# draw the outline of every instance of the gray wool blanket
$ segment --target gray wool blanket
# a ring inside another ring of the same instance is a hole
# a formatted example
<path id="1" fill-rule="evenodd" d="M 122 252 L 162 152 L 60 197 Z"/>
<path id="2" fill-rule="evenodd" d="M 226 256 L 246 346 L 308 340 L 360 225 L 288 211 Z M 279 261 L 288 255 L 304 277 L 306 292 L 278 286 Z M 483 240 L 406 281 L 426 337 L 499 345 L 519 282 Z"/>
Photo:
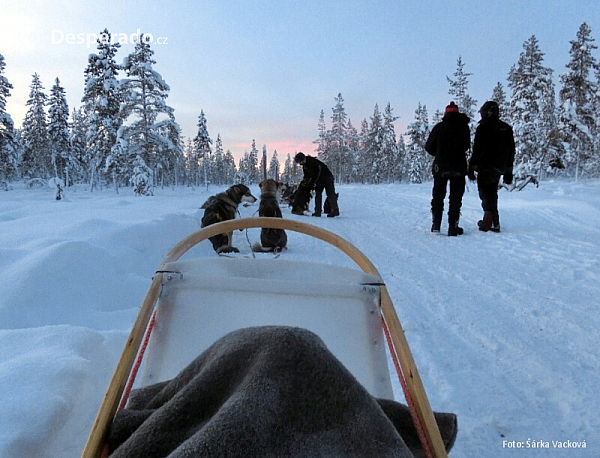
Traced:
<path id="1" fill-rule="evenodd" d="M 407 407 L 394 401 L 375 399 L 333 355 L 315 334 L 300 328 L 268 326 L 241 329 L 224 336 L 199 356 L 174 379 L 136 390 L 132 394 L 127 408 L 117 414 L 109 432 L 108 443 L 113 458 L 254 457 L 395 457 L 408 458 L 424 456 Z M 448 450 L 452 447 L 457 433 L 456 415 L 441 413 L 435 415 Z"/>

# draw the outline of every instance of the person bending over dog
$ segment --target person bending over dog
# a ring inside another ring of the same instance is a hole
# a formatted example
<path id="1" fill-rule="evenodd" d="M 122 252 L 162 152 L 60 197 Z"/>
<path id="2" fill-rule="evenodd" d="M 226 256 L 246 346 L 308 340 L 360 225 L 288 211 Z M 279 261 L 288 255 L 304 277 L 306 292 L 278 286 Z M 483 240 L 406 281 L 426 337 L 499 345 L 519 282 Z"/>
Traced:
<path id="1" fill-rule="evenodd" d="M 315 209 L 313 216 L 321 217 L 322 208 L 322 192 L 325 190 L 331 211 L 326 216 L 333 217 L 339 216 L 339 211 L 336 191 L 335 193 L 334 179 L 333 175 L 328 167 L 321 161 L 309 155 L 299 152 L 294 159 L 296 163 L 302 165 L 303 171 L 303 179 L 300 188 L 302 188 L 304 182 L 304 188 L 311 190 L 315 189 Z M 304 214 L 299 212 L 300 205 L 293 205 L 292 214 Z"/>

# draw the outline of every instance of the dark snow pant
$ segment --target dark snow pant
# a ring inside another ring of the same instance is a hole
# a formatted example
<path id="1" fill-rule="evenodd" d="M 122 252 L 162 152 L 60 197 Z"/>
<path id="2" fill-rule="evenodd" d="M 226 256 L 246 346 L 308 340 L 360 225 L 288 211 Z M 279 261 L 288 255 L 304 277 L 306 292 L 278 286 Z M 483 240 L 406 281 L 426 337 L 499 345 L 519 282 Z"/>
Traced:
<path id="1" fill-rule="evenodd" d="M 433 223 L 439 226 L 441 223 L 444 206 L 444 201 L 446 194 L 448 183 L 450 183 L 448 221 L 450 225 L 454 225 L 458 223 L 460 215 L 460 211 L 462 204 L 462 199 L 465 189 L 465 176 L 454 177 L 440 176 L 434 176 L 434 181 L 432 193 L 431 207 Z"/>
<path id="2" fill-rule="evenodd" d="M 334 181 L 334 177 L 329 178 L 329 179 L 322 181 L 316 183 L 315 188 L 315 214 L 320 215 L 323 209 L 322 202 L 322 193 L 324 189 L 328 200 L 329 201 L 330 211 L 331 214 L 339 214 L 339 210 L 337 200 L 337 196 L 335 190 Z"/>
<path id="3" fill-rule="evenodd" d="M 498 200 L 498 187 L 500 178 L 500 174 L 494 172 L 480 171 L 477 176 L 477 183 L 479 196 L 481 201 L 482 209 L 486 212 L 491 212 L 493 219 L 495 225 L 499 225 Z"/>

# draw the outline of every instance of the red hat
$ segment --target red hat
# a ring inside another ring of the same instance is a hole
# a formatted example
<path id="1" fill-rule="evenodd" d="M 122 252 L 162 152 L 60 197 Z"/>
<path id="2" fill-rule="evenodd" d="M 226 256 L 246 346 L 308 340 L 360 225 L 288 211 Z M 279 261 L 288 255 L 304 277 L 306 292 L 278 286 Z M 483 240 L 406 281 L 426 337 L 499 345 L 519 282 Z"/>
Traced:
<path id="1" fill-rule="evenodd" d="M 457 105 L 452 101 L 451 101 L 449 105 L 445 108 L 445 114 L 449 113 L 458 112 L 459 110 Z"/>

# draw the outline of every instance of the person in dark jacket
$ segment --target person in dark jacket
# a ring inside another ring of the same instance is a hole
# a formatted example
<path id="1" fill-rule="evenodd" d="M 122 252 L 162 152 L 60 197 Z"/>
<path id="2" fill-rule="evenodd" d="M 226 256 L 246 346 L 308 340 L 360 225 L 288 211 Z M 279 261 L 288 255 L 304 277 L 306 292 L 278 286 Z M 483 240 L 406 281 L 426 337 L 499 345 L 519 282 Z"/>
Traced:
<path id="1" fill-rule="evenodd" d="M 512 127 L 499 119 L 499 105 L 494 101 L 486 101 L 480 109 L 481 120 L 476 130 L 473 146 L 473 153 L 470 160 L 468 176 L 471 181 L 477 180 L 478 191 L 484 213 L 482 220 L 478 221 L 479 230 L 486 232 L 490 230 L 494 232 L 500 232 L 499 216 L 497 203 L 498 199 L 498 188 L 500 177 L 503 176 L 503 182 L 509 185 L 513 182 L 513 167 L 515 152 L 515 142 Z"/>
<path id="2" fill-rule="evenodd" d="M 339 210 L 337 200 L 337 195 L 335 191 L 333 174 L 327 166 L 319 160 L 309 155 L 300 152 L 295 155 L 294 161 L 303 167 L 303 179 L 300 187 L 304 187 L 311 190 L 315 189 L 315 209 L 313 216 L 321 217 L 322 207 L 322 192 L 325 190 L 330 209 L 327 217 L 334 217 L 339 216 Z M 297 208 L 294 204 L 293 208 Z"/>
<path id="3" fill-rule="evenodd" d="M 467 173 L 467 165 L 466 152 L 470 147 L 470 139 L 469 118 L 465 113 L 460 113 L 457 105 L 452 101 L 446 108 L 442 121 L 435 125 L 429 136 L 425 147 L 427 152 L 434 157 L 433 166 L 433 172 L 434 180 L 431 203 L 432 221 L 431 232 L 439 232 L 441 224 L 447 187 L 450 182 L 448 221 L 448 236 L 455 236 L 463 233 L 463 229 L 458 225 L 462 203 L 462 199 L 465 189 L 465 177 Z"/>

